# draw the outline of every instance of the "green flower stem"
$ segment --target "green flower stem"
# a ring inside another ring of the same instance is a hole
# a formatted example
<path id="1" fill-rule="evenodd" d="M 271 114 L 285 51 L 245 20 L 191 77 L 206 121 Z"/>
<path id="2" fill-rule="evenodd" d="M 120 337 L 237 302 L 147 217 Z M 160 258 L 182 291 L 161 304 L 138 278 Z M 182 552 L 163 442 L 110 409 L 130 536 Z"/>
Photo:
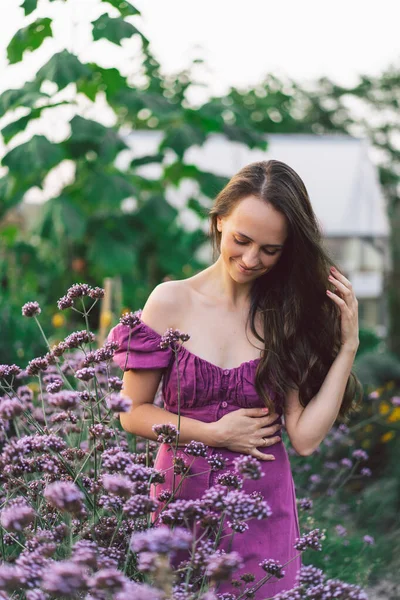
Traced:
<path id="1" fill-rule="evenodd" d="M 40 391 L 41 401 L 43 413 L 43 416 L 46 428 L 48 428 L 45 409 L 43 392 L 42 383 L 40 374 L 39 372 L 38 376 Z"/>

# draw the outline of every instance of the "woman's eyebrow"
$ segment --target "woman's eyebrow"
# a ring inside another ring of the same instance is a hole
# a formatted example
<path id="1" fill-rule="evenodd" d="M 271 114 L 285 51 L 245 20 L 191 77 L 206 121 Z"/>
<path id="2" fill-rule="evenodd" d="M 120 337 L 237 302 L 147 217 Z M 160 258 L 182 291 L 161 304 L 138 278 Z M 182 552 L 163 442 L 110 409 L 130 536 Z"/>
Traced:
<path id="1" fill-rule="evenodd" d="M 261 247 L 270 247 L 279 248 L 283 248 L 283 245 L 275 244 L 265 244 L 265 245 Z M 246 238 L 247 239 L 251 241 L 253 241 L 250 237 L 238 231 L 236 233 L 241 236 Z"/>

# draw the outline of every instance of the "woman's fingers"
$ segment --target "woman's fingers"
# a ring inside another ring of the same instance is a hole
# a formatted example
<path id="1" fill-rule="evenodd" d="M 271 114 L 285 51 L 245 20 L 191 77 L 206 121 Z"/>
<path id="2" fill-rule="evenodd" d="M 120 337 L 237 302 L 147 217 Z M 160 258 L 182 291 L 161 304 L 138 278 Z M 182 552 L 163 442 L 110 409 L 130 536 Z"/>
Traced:
<path id="1" fill-rule="evenodd" d="M 266 460 L 268 461 L 275 460 L 275 455 L 265 454 L 257 450 L 253 450 L 250 454 L 255 457 L 261 460 Z"/>

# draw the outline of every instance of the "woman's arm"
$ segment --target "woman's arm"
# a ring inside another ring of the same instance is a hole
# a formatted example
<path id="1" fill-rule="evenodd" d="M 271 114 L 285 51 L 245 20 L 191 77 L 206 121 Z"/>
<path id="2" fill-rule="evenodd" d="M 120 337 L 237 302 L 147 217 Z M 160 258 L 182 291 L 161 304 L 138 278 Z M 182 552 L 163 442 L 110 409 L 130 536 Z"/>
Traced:
<path id="1" fill-rule="evenodd" d="M 149 403 L 137 405 L 130 413 L 120 413 L 121 424 L 126 431 L 156 441 L 158 436 L 153 432 L 152 427 L 155 424 L 166 424 L 171 423 L 177 427 L 178 425 L 178 415 Z M 214 430 L 215 428 L 215 422 L 209 423 L 180 415 L 180 432 L 178 445 L 180 446 L 188 443 L 193 440 L 202 442 L 209 446 L 217 446 L 217 442 Z"/>
<path id="2" fill-rule="evenodd" d="M 333 425 L 339 412 L 348 380 L 359 344 L 358 303 L 351 282 L 332 266 L 328 280 L 335 287 L 334 292 L 327 290 L 327 296 L 340 308 L 341 328 L 341 349 L 332 364 L 319 391 L 304 409 L 300 404 L 297 392 L 292 390 L 286 400 L 285 424 L 294 449 L 301 454 L 306 456 L 310 454 L 318 447 Z"/>
<path id="3" fill-rule="evenodd" d="M 311 400 L 305 408 L 300 404 L 297 390 L 291 390 L 286 399 L 285 410 L 285 426 L 290 440 L 296 452 L 303 456 L 308 456 L 319 446 L 334 424 L 339 412 L 356 353 L 357 347 L 343 346 L 342 347 L 332 364 L 319 391 Z"/>

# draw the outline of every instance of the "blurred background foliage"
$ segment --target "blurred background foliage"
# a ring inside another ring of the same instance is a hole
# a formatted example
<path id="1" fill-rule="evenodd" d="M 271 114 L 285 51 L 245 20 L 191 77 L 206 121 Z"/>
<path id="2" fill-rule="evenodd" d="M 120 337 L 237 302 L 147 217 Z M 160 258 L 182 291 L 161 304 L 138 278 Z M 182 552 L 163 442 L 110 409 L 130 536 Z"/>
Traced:
<path id="1" fill-rule="evenodd" d="M 167 186 L 179 186 L 183 179 L 196 180 L 199 194 L 190 199 L 188 205 L 203 221 L 207 219 L 207 208 L 226 180 L 184 162 L 185 151 L 193 145 L 202 145 L 209 135 L 217 133 L 253 148 L 266 148 L 267 133 L 306 133 L 319 134 L 339 132 L 368 137 L 372 144 L 382 152 L 380 178 L 387 200 L 392 229 L 391 248 L 393 267 L 387 291 L 390 311 L 390 327 L 387 342 L 388 349 L 400 356 L 400 236 L 396 234 L 399 218 L 399 155 L 393 135 L 399 124 L 399 75 L 392 68 L 375 79 L 363 76 L 354 88 L 339 87 L 324 77 L 307 86 L 269 74 L 253 89 L 232 89 L 224 97 L 212 97 L 200 106 L 192 107 L 186 97 L 189 87 L 197 84 L 191 73 L 196 60 L 186 69 L 173 75 L 164 75 L 151 50 L 150 41 L 140 32 L 140 12 L 130 3 L 119 0 L 98 0 L 105 13 L 91 23 L 93 45 L 100 39 L 119 46 L 124 38 L 139 37 L 141 45 L 141 85 L 131 83 L 132 77 L 123 75 L 117 68 L 105 68 L 95 63 L 84 63 L 70 50 L 64 49 L 56 53 L 41 67 L 32 81 L 27 81 L 20 89 L 8 89 L 0 95 L 0 118 L 8 114 L 8 123 L 0 131 L 7 149 L 2 162 L 8 171 L 0 180 L 0 222 L 1 326 L 7 330 L 7 342 L 0 345 L 0 361 L 29 359 L 36 354 L 35 341 L 22 327 L 19 317 L 21 304 L 34 298 L 42 304 L 47 323 L 62 329 L 64 319 L 57 312 L 55 302 L 73 282 L 81 281 L 100 286 L 106 277 L 119 278 L 121 290 L 119 310 L 141 308 L 150 292 L 162 279 L 187 277 L 205 266 L 196 257 L 196 251 L 208 241 L 204 230 L 186 231 L 179 225 L 179 211 L 164 199 Z M 23 227 L 7 218 L 20 204 L 26 193 L 36 186 L 41 188 L 48 173 L 65 160 L 74 164 L 74 180 L 66 184 L 58 195 L 45 202 L 38 218 Z M 51 17 L 34 19 L 39 0 L 25 0 L 21 5 L 28 24 L 12 36 L 7 49 L 10 65 L 22 61 L 27 52 L 33 52 L 53 33 Z M 52 114 L 61 106 L 70 108 L 70 134 L 59 143 L 38 134 L 18 145 L 13 139 L 35 119 Z M 121 131 L 156 130 L 163 135 L 155 154 L 133 159 L 124 171 L 116 166 L 116 158 L 127 146 Z M 115 116 L 115 124 L 109 127 L 86 117 L 80 99 L 95 103 L 100 96 Z M 157 180 L 140 176 L 140 166 L 155 163 L 160 166 L 161 174 Z M 360 117 L 361 111 L 348 108 L 355 102 L 367 106 L 370 114 L 377 112 L 379 119 Z M 122 200 L 134 197 L 137 203 L 134 212 L 123 211 Z M 93 310 L 91 326 L 98 326 L 99 313 Z M 373 341 L 366 335 L 362 340 L 360 352 Z M 73 90 L 68 99 L 59 99 L 67 86 Z M 110 17 L 105 8 L 112 8 L 118 16 Z M 49 81 L 55 93 L 47 93 Z"/>
<path id="2" fill-rule="evenodd" d="M 392 270 L 387 288 L 390 322 L 387 339 L 382 340 L 372 331 L 362 330 L 355 368 L 366 389 L 363 408 L 350 425 L 357 444 L 369 450 L 372 476 L 367 482 L 346 484 L 341 489 L 341 503 L 351 507 L 341 515 L 357 533 L 346 550 L 341 536 L 331 537 L 331 575 L 339 577 L 345 550 L 348 560 L 348 581 L 356 580 L 353 558 L 357 554 L 360 577 L 373 570 L 370 553 L 360 554 L 360 531 L 371 528 L 378 541 L 374 564 L 393 570 L 399 555 L 395 551 L 400 500 L 398 415 L 390 400 L 400 396 L 400 254 L 399 152 L 395 134 L 399 130 L 400 74 L 392 67 L 377 77 L 361 76 L 358 85 L 346 89 L 323 77 L 307 85 L 269 74 L 253 89 L 232 89 L 222 97 L 212 97 L 200 106 L 191 106 L 186 93 L 196 82 L 192 72 L 197 59 L 188 68 L 173 75 L 164 75 L 147 38 L 140 32 L 140 12 L 126 0 L 98 0 L 105 12 L 91 24 L 93 44 L 106 38 L 112 45 L 135 36 L 141 41 L 141 86 L 115 68 L 105 68 L 93 62 L 85 63 L 67 48 L 55 53 L 22 88 L 5 90 L 0 96 L 0 118 L 7 115 L 9 123 L 0 130 L 6 150 L 2 163 L 8 172 L 0 179 L 0 363 L 26 364 L 32 358 L 45 352 L 33 320 L 21 318 L 21 305 L 35 299 L 42 307 L 41 323 L 50 340 L 57 341 L 72 330 L 55 303 L 70 285 L 78 281 L 101 287 L 107 277 L 119 281 L 117 316 L 124 307 L 134 311 L 142 306 L 151 290 L 163 279 L 184 278 L 207 266 L 196 259 L 196 251 L 209 240 L 202 229 L 188 232 L 179 225 L 179 211 L 164 199 L 167 186 L 179 186 L 184 179 L 195 180 L 199 191 L 187 204 L 203 221 L 207 219 L 207 208 L 227 180 L 185 162 L 185 153 L 191 146 L 204 144 L 210 134 L 219 134 L 253 148 L 267 149 L 266 136 L 271 133 L 343 133 L 366 137 L 380 154 L 379 175 L 387 202 L 391 231 Z M 33 187 L 43 188 L 44 181 L 53 168 L 66 160 L 74 164 L 74 179 L 44 204 L 38 220 L 22 224 L 9 218 Z M 17 64 L 53 35 L 52 18 L 34 18 L 38 0 L 25 0 L 21 4 L 28 24 L 12 36 L 7 49 L 10 64 Z M 62 106 L 71 109 L 70 134 L 60 142 L 42 135 L 33 135 L 30 140 L 16 145 L 15 138 L 31 121 L 56 112 Z M 116 167 L 116 157 L 128 147 L 121 132 L 132 130 L 157 130 L 163 135 L 155 154 L 133 159 L 125 170 Z M 115 116 L 115 123 L 110 127 L 86 117 L 80 99 L 95 103 L 100 96 Z M 332 527 L 338 516 L 330 514 L 333 503 L 316 511 L 318 526 Z M 161 175 L 156 181 L 139 174 L 142 165 L 159 164 Z M 322 451 L 331 462 L 343 455 L 343 449 L 326 445 Z M 137 203 L 134 212 L 123 211 L 122 200 L 133 197 Z M 99 328 L 99 304 L 90 315 L 90 327 Z M 296 466 L 296 487 L 307 489 Z M 319 471 L 321 457 L 306 459 Z M 74 91 L 67 100 L 58 96 L 68 87 Z M 109 17 L 106 7 L 116 10 L 119 16 Z M 48 93 L 49 82 L 56 91 Z"/>

